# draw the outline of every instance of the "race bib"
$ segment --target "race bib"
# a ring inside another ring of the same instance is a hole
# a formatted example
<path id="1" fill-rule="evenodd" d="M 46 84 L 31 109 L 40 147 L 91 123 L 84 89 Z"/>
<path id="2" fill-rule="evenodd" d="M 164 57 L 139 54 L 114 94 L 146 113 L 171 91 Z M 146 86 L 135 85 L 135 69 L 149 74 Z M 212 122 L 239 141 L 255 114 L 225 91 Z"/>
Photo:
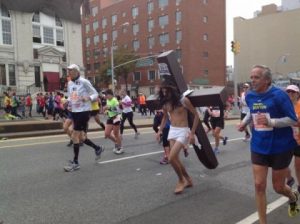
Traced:
<path id="1" fill-rule="evenodd" d="M 273 127 L 266 125 L 262 124 L 258 124 L 257 120 L 258 116 L 258 114 L 252 114 L 252 117 L 254 125 L 254 129 L 257 131 L 273 131 Z M 270 120 L 270 114 L 268 113 L 260 113 L 260 115 L 265 115 L 268 120 Z"/>

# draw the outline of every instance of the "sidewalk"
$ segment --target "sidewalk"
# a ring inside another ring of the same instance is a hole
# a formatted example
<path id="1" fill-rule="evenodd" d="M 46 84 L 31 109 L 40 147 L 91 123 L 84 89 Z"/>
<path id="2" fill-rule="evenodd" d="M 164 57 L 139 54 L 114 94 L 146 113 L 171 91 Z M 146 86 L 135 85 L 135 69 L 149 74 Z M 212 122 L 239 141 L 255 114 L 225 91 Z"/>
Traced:
<path id="1" fill-rule="evenodd" d="M 63 134 L 63 126 L 62 121 L 45 120 L 42 116 L 35 115 L 29 119 L 9 121 L 0 118 L 0 139 L 6 139 L 28 137 L 33 137 L 51 135 Z M 154 116 L 142 116 L 138 113 L 134 112 L 134 122 L 137 128 L 150 127 L 152 126 Z M 104 131 L 95 121 L 92 117 L 89 123 L 89 131 Z M 232 120 L 239 119 L 239 115 L 232 115 L 230 114 L 227 120 Z M 126 120 L 125 125 L 125 129 L 131 128 Z M 106 119 L 101 115 L 101 119 L 104 123 Z"/>

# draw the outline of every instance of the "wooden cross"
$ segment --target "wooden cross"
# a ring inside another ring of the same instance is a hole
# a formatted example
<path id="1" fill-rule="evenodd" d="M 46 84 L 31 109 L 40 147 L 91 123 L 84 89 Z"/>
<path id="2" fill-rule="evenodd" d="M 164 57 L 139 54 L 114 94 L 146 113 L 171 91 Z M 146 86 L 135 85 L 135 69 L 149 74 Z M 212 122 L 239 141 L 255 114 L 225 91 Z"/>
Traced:
<path id="1" fill-rule="evenodd" d="M 159 69 L 159 73 L 163 81 L 169 79 L 174 83 L 175 83 L 177 88 L 180 93 L 186 95 L 195 107 L 210 106 L 219 106 L 222 111 L 223 108 L 226 101 L 227 94 L 224 87 L 218 87 L 206 88 L 189 92 L 187 85 L 182 74 L 182 71 L 177 61 L 176 53 L 173 51 L 168 51 L 158 55 L 157 60 Z M 210 169 L 214 169 L 218 166 L 218 162 L 212 148 L 206 133 L 204 129 L 201 121 L 200 121 L 195 133 L 196 136 L 201 146 L 199 146 L 194 144 L 193 146 L 198 158 L 203 164 L 205 166 Z M 155 110 L 160 109 L 159 102 L 156 95 L 151 95 L 146 100 L 148 108 Z M 191 112 L 188 112 L 188 116 L 189 126 L 191 128 L 193 120 L 193 116 Z"/>

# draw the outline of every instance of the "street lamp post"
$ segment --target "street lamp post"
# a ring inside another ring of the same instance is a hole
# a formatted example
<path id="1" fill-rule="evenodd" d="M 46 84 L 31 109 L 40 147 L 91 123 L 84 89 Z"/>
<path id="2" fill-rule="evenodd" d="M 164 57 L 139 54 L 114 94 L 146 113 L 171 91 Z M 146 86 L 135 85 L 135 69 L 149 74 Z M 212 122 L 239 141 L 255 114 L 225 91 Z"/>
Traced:
<path id="1" fill-rule="evenodd" d="M 112 37 L 111 46 L 111 75 L 112 89 L 113 93 L 115 89 L 114 71 L 115 67 L 114 66 L 114 41 Z M 122 27 L 130 25 L 128 24 L 130 23 L 126 22 L 122 24 L 118 27 Z"/>
<path id="2" fill-rule="evenodd" d="M 111 54 L 111 76 L 112 86 L 112 90 L 113 92 L 115 88 L 114 81 L 114 52 L 113 45 L 113 41 L 112 39 Z"/>

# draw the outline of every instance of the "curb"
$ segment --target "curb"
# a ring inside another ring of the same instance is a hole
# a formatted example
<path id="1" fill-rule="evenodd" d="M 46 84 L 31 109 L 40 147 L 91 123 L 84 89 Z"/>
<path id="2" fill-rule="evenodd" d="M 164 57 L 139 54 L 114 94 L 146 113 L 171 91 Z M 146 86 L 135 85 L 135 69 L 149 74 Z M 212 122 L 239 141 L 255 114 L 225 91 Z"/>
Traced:
<path id="1" fill-rule="evenodd" d="M 0 141 L 3 140 L 19 138 L 34 137 L 48 136 L 55 135 L 65 134 L 65 132 L 61 129 L 58 129 L 54 130 L 48 130 L 40 131 L 22 132 L 18 132 L 7 134 L 0 134 Z M 152 127 L 152 124 L 139 124 L 141 125 L 136 125 L 137 128 L 143 128 Z M 90 132 L 94 132 L 98 131 L 103 132 L 103 129 L 99 128 L 91 128 L 87 131 Z M 130 127 L 124 127 L 125 130 L 128 129 L 132 128 Z"/>
<path id="2" fill-rule="evenodd" d="M 2 140 L 19 138 L 34 137 L 47 136 L 64 134 L 66 133 L 62 130 L 64 129 L 55 129 L 53 130 L 42 130 L 34 131 L 18 132 L 10 133 L 0 134 L 0 141 Z M 152 127 L 152 123 L 146 123 L 144 124 L 136 124 L 136 127 L 139 128 L 147 128 Z M 103 131 L 101 128 L 97 127 L 97 128 L 94 127 L 89 129 L 89 132 Z M 239 118 L 232 117 L 225 120 L 239 120 Z M 128 126 L 125 126 L 124 129 L 129 129 L 132 127 Z"/>

